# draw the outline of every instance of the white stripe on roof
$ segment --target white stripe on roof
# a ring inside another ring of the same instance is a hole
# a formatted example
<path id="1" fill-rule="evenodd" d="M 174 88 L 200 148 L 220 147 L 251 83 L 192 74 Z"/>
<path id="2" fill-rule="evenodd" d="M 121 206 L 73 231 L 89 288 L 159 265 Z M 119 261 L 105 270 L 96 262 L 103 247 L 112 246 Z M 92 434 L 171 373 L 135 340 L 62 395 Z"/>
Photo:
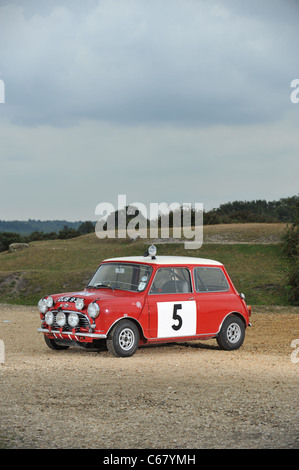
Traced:
<path id="1" fill-rule="evenodd" d="M 203 265 L 222 266 L 222 263 L 217 261 L 203 258 L 190 257 L 178 256 L 161 256 L 157 255 L 155 260 L 150 257 L 136 256 L 120 257 L 107 259 L 103 261 L 109 261 L 132 262 L 145 263 L 150 264 L 157 265 Z"/>

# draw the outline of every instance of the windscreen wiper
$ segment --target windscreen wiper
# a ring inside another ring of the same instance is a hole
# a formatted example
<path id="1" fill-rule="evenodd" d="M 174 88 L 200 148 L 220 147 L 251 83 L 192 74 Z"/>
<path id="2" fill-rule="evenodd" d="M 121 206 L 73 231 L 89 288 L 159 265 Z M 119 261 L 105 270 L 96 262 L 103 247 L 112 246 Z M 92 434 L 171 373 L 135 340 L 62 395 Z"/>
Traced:
<path id="1" fill-rule="evenodd" d="M 96 288 L 96 289 L 101 287 L 108 288 L 112 289 L 114 291 L 113 287 L 111 285 L 102 283 L 98 283 L 93 286 Z"/>

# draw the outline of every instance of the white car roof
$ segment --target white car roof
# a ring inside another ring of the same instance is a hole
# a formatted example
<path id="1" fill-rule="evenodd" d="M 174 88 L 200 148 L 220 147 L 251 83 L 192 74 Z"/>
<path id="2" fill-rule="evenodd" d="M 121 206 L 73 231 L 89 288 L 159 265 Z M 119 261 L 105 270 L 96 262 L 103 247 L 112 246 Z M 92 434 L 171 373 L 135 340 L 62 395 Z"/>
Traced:
<path id="1" fill-rule="evenodd" d="M 133 256 L 113 258 L 107 259 L 103 261 L 109 261 L 132 262 L 145 263 L 155 265 L 157 264 L 162 265 L 204 265 L 219 266 L 223 266 L 223 264 L 217 261 L 203 258 L 192 257 L 176 256 L 161 256 L 157 255 L 155 259 L 153 259 L 149 256 L 146 257 L 142 256 Z"/>

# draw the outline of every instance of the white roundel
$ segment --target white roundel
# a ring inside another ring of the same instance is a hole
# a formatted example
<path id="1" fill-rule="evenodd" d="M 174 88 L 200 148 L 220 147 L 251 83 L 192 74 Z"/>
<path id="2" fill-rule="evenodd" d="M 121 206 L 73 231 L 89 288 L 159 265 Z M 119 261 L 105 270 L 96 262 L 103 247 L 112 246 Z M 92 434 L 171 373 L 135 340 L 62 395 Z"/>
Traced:
<path id="1" fill-rule="evenodd" d="M 179 301 L 175 302 L 157 302 L 158 324 L 158 328 L 157 337 L 160 338 L 188 336 L 196 335 L 196 301 Z"/>

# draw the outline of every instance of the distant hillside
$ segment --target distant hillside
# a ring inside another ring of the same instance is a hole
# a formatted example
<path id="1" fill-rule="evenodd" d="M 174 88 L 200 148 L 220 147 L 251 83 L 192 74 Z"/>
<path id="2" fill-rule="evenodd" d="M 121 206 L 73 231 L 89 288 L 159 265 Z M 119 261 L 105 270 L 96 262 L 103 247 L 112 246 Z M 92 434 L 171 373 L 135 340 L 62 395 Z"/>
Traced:
<path id="1" fill-rule="evenodd" d="M 51 233 L 53 232 L 58 233 L 61 229 L 62 231 L 66 225 L 68 228 L 77 230 L 82 223 L 82 221 L 71 222 L 64 220 L 47 220 L 45 221 L 29 219 L 28 221 L 20 221 L 16 220 L 12 221 L 8 221 L 0 220 L 0 232 L 10 232 L 17 233 L 23 235 L 28 235 L 34 232 L 38 232 Z"/>

